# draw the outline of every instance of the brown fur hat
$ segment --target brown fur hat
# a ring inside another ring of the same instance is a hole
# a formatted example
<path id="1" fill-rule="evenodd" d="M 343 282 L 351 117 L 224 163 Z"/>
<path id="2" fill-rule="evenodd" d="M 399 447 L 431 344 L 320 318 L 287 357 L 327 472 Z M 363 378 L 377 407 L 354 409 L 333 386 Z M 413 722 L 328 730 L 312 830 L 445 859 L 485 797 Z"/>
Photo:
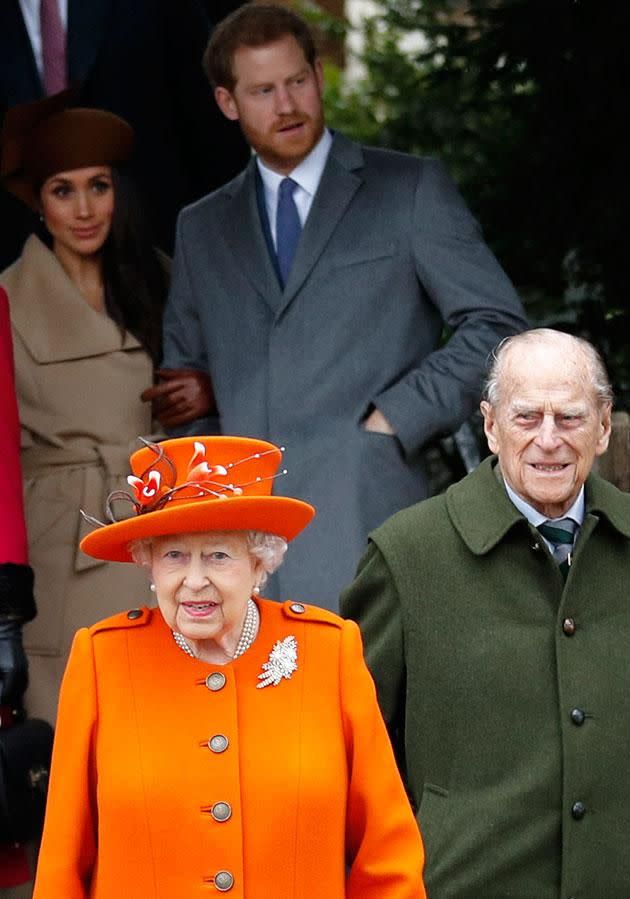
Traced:
<path id="1" fill-rule="evenodd" d="M 13 107 L 6 112 L 0 140 L 0 176 L 6 188 L 35 210 L 39 209 L 39 190 L 46 179 L 59 172 L 100 165 L 114 165 L 128 160 L 133 150 L 133 130 L 127 122 L 113 113 L 98 109 L 73 107 L 74 91 L 68 90 L 42 100 Z"/>

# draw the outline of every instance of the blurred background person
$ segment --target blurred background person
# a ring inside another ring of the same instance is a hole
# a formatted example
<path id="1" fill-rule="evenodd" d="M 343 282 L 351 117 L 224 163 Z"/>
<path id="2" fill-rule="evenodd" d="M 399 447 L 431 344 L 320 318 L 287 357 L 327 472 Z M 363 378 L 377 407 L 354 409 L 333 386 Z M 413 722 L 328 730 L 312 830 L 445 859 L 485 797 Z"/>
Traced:
<path id="1" fill-rule="evenodd" d="M 20 433 L 15 391 L 9 311 L 5 292 L 0 287 L 0 442 L 0 495 L 3 499 L 0 503 L 0 727 L 4 727 L 7 719 L 19 718 L 23 705 L 23 696 L 27 682 L 27 663 L 22 642 L 22 627 L 25 622 L 32 620 L 36 612 L 33 593 L 33 574 L 28 562 L 27 542 L 22 493 L 22 482 L 19 457 Z M 31 879 L 24 847 L 11 845 L 0 845 L 0 895 L 7 897 L 19 896 L 20 885 Z"/>
<path id="2" fill-rule="evenodd" d="M 131 595 L 141 601 L 148 595 L 146 583 L 132 567 L 118 567 L 109 573 L 105 564 L 83 556 L 76 548 L 81 526 L 79 509 L 92 507 L 124 480 L 129 450 L 138 435 L 151 433 L 151 419 L 139 395 L 152 380 L 152 362 L 160 356 L 160 312 L 167 289 L 167 275 L 133 199 L 133 186 L 123 167 L 132 150 L 133 132 L 128 123 L 108 112 L 67 107 L 66 93 L 9 111 L 2 136 L 2 171 L 6 187 L 40 213 L 49 236 L 46 243 L 31 235 L 20 258 L 0 276 L 9 298 L 13 336 L 30 561 L 37 576 L 38 618 L 24 630 L 31 680 L 26 701 L 28 714 L 54 721 L 58 689 L 74 630 L 127 605 Z"/>
<path id="3" fill-rule="evenodd" d="M 160 246 L 168 252 L 172 249 L 176 214 L 182 207 L 229 180 L 246 164 L 250 154 L 237 126 L 224 120 L 215 103 L 201 67 L 201 60 L 213 22 L 239 3 L 225 0 L 215 9 L 204 9 L 199 0 L 38 0 L 4 0 L 0 5 L 0 121 L 8 108 L 54 94 L 69 86 L 81 85 L 81 105 L 109 110 L 128 120 L 137 136 L 134 156 L 130 163 Z M 10 195 L 0 196 L 0 210 L 15 221 L 10 238 L 0 246 L 0 264 L 4 267 L 16 258 L 30 229 L 22 211 L 12 203 Z"/>
<path id="4" fill-rule="evenodd" d="M 363 654 L 357 626 L 327 611 L 295 602 L 276 603 L 258 596 L 268 574 L 280 565 L 288 543 L 313 519 L 313 507 L 292 497 L 270 495 L 282 453 L 277 447 L 259 440 L 224 436 L 174 439 L 136 451 L 131 459 L 134 516 L 94 530 L 81 544 L 96 559 L 140 564 L 151 577 L 159 609 L 135 609 L 78 632 L 63 683 L 48 806 L 35 888 L 36 899 L 111 899 L 122 891 L 127 899 L 181 898 L 222 893 L 255 899 L 299 897 L 313 899 L 422 899 L 423 850 L 419 832 L 401 782 Z"/>

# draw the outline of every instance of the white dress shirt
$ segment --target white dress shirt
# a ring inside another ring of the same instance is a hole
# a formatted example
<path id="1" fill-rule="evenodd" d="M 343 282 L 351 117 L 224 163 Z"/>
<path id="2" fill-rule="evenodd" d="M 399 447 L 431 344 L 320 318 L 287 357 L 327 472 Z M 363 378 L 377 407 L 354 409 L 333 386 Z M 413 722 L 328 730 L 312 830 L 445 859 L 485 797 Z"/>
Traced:
<path id="1" fill-rule="evenodd" d="M 326 128 L 319 141 L 306 158 L 288 175 L 298 186 L 294 191 L 293 195 L 302 227 L 303 227 L 309 212 L 323 173 L 332 142 L 332 135 Z M 256 162 L 263 182 L 265 202 L 274 248 L 277 249 L 276 226 L 276 214 L 278 202 L 279 185 L 286 176 L 269 169 L 258 156 Z"/>
<path id="2" fill-rule="evenodd" d="M 584 485 L 582 486 L 575 501 L 566 513 L 557 519 L 549 519 L 529 504 L 512 489 L 504 479 L 505 487 L 509 498 L 516 507 L 534 527 L 538 528 L 539 525 L 548 522 L 552 525 L 558 520 L 569 518 L 575 522 L 577 527 L 574 537 L 574 545 L 580 528 L 583 523 L 585 512 Z M 552 544 L 543 537 L 550 551 L 553 549 Z"/>
<path id="3" fill-rule="evenodd" d="M 41 0 L 19 0 L 20 7 L 24 21 L 32 47 L 36 64 L 41 77 L 43 74 L 42 43 L 41 37 L 40 18 L 40 6 Z M 59 8 L 60 16 L 63 25 L 67 31 L 68 8 L 68 0 L 57 0 Z"/>

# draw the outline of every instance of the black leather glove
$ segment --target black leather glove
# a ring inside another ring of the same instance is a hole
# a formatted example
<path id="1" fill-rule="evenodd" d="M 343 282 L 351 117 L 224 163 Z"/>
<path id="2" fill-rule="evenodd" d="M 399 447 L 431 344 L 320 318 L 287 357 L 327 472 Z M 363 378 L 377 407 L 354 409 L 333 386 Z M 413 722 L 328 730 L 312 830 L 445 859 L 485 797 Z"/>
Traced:
<path id="1" fill-rule="evenodd" d="M 0 619 L 0 705 L 9 706 L 14 709 L 20 709 L 22 705 L 22 698 L 28 683 L 28 665 L 22 642 L 22 626 L 19 621 L 8 619 Z"/>
<path id="2" fill-rule="evenodd" d="M 36 612 L 33 590 L 33 572 L 29 566 L 11 563 L 0 563 L 0 705 L 9 707 L 16 712 L 22 712 L 22 698 L 28 683 L 28 665 L 22 642 L 22 624 L 35 616 Z"/>

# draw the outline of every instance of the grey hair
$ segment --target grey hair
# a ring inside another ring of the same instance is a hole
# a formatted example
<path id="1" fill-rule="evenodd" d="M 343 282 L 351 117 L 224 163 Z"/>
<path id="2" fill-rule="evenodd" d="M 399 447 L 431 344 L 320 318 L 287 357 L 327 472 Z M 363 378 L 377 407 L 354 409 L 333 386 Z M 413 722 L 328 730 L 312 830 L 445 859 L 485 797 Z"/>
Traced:
<path id="1" fill-rule="evenodd" d="M 574 351 L 582 356 L 587 364 L 589 373 L 589 382 L 594 391 L 599 406 L 613 405 L 614 395 L 602 357 L 592 344 L 582 338 L 548 328 L 540 328 L 523 332 L 503 339 L 492 352 L 489 357 L 488 372 L 483 391 L 483 398 L 492 406 L 496 407 L 500 400 L 501 388 L 507 357 L 511 348 L 523 344 L 535 345 L 558 343 L 558 339 L 567 341 Z"/>
<path id="2" fill-rule="evenodd" d="M 260 579 L 259 587 L 265 583 L 269 575 L 274 573 L 281 565 L 288 547 L 287 541 L 282 537 L 265 532 L 252 530 L 245 532 L 250 553 L 262 563 L 265 574 Z"/>
<path id="3" fill-rule="evenodd" d="M 249 530 L 243 532 L 246 538 L 249 552 L 255 558 L 262 563 L 264 573 L 259 582 L 258 586 L 263 586 L 269 575 L 274 573 L 281 565 L 288 546 L 287 541 L 282 537 L 262 531 Z M 134 562 L 140 566 L 149 569 L 151 562 L 151 548 L 154 538 L 144 538 L 130 542 L 128 549 Z"/>

